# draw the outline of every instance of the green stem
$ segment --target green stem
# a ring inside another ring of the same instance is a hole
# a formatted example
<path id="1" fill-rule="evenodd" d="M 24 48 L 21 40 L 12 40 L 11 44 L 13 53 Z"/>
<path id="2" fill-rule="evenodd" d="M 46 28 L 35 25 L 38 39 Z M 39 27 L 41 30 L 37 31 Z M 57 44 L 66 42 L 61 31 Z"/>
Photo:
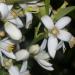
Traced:
<path id="1" fill-rule="evenodd" d="M 44 33 L 41 33 L 37 38 L 34 38 L 31 44 L 34 44 L 38 42 L 44 38 L 44 36 L 45 38 Z"/>
<path id="2" fill-rule="evenodd" d="M 46 14 L 49 14 L 49 10 L 50 4 L 50 0 L 45 0 L 45 4 Z"/>

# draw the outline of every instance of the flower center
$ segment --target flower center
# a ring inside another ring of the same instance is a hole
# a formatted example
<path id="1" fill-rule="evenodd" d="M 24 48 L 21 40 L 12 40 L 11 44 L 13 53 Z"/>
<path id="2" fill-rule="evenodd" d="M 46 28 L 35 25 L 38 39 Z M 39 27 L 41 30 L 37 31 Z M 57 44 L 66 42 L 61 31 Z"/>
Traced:
<path id="1" fill-rule="evenodd" d="M 4 58 L 3 63 L 3 67 L 6 67 L 4 68 L 9 69 L 10 67 L 13 63 L 12 64 L 12 59 L 8 59 Z"/>
<path id="2" fill-rule="evenodd" d="M 51 33 L 52 34 L 55 36 L 59 33 L 59 30 L 55 27 L 50 31 Z"/>
<path id="3" fill-rule="evenodd" d="M 12 52 L 14 50 L 15 46 L 12 44 L 10 44 L 8 45 L 6 50 L 9 52 Z"/>

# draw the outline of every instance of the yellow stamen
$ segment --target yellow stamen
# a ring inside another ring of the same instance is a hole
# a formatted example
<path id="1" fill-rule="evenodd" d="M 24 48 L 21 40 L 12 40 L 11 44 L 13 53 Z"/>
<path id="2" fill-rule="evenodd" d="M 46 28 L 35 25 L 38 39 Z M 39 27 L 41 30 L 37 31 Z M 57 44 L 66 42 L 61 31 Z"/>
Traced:
<path id="1" fill-rule="evenodd" d="M 4 37 L 5 36 L 5 32 L 4 31 L 0 31 L 0 37 Z"/>
<path id="2" fill-rule="evenodd" d="M 55 27 L 50 31 L 51 33 L 52 34 L 55 36 L 59 33 L 59 30 Z"/>
<path id="3" fill-rule="evenodd" d="M 6 67 L 4 68 L 9 69 L 10 67 L 13 63 L 12 64 L 12 59 L 10 59 L 4 58 L 3 63 L 3 67 Z"/>
<path id="4" fill-rule="evenodd" d="M 6 50 L 9 52 L 12 52 L 14 50 L 15 46 L 13 44 L 9 44 Z"/>

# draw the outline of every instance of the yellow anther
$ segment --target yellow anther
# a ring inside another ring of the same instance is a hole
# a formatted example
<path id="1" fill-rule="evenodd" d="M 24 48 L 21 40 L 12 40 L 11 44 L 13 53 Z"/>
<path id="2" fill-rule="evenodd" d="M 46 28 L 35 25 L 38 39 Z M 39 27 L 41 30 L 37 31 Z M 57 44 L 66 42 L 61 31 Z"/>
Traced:
<path id="1" fill-rule="evenodd" d="M 12 44 L 10 44 L 8 45 L 6 50 L 9 52 L 12 52 L 14 50 L 15 46 Z"/>
<path id="2" fill-rule="evenodd" d="M 60 31 L 56 28 L 54 28 L 50 31 L 51 33 L 52 34 L 56 36 L 59 32 Z"/>
<path id="3" fill-rule="evenodd" d="M 10 59 L 4 58 L 3 63 L 3 67 L 7 68 L 6 69 L 10 68 L 10 67 L 13 63 L 12 64 L 12 59 Z"/>
<path id="4" fill-rule="evenodd" d="M 4 31 L 0 31 L 0 37 L 4 37 L 5 36 L 5 32 Z"/>

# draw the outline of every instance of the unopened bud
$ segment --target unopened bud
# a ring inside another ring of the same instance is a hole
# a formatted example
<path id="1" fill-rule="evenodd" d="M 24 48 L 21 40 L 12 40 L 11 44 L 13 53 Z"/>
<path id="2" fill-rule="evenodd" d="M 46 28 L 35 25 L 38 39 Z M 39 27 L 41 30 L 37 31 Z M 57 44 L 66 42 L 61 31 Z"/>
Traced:
<path id="1" fill-rule="evenodd" d="M 34 45 L 32 45 L 29 49 L 30 54 L 35 54 L 39 53 L 40 48 L 38 44 Z"/>
<path id="2" fill-rule="evenodd" d="M 27 50 L 23 49 L 21 50 L 17 52 L 16 51 L 15 57 L 16 55 L 16 60 L 18 61 L 25 60 L 29 58 L 29 52 Z"/>

